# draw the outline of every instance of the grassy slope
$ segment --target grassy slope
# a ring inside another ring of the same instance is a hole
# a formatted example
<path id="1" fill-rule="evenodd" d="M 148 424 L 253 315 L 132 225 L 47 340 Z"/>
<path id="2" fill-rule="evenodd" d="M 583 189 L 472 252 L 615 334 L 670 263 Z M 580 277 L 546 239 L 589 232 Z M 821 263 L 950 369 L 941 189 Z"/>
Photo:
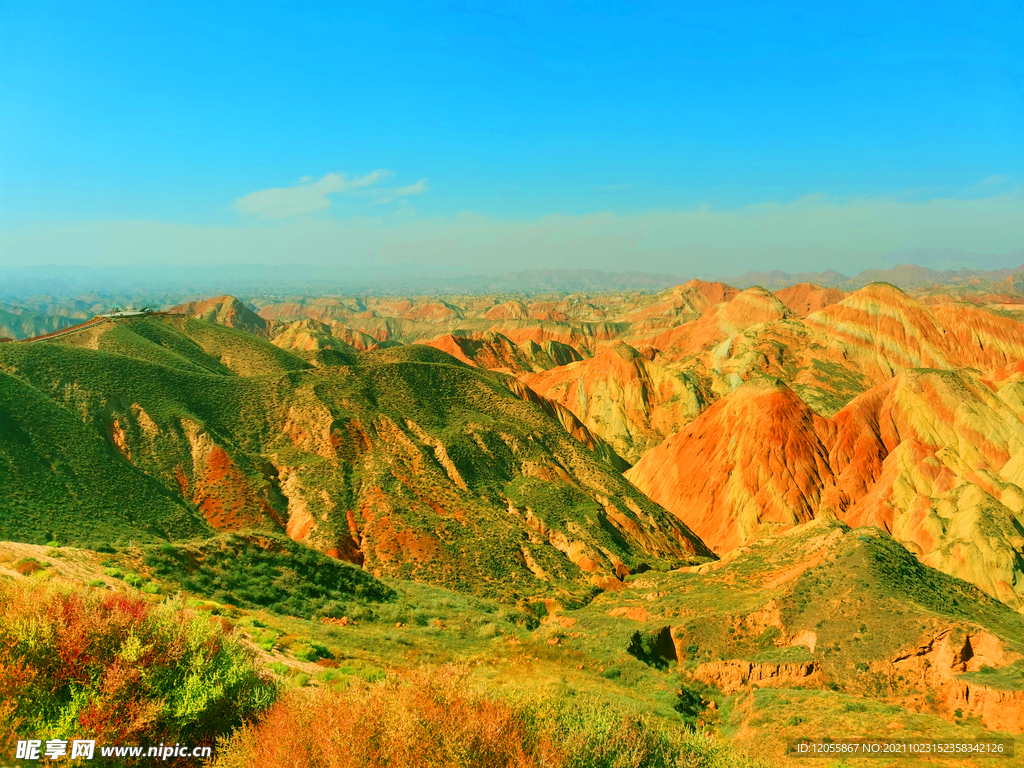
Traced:
<path id="1" fill-rule="evenodd" d="M 122 459 L 108 441 L 70 412 L 13 376 L 0 372 L 0 487 L 4 488 L 0 505 L 0 537 L 40 543 L 52 538 L 100 543 L 123 538 L 165 538 L 173 531 L 175 535 L 196 535 L 210 530 L 201 517 L 157 482 Z"/>
<path id="2" fill-rule="evenodd" d="M 985 627 L 1003 639 L 1009 649 L 1021 649 L 1021 618 L 968 585 L 921 566 L 882 534 L 818 522 L 793 535 L 758 544 L 706 572 L 647 572 L 628 578 L 625 591 L 606 593 L 584 608 L 544 617 L 501 603 L 424 584 L 387 578 L 357 586 L 368 575 L 336 563 L 341 575 L 325 581 L 316 568 L 297 567 L 273 556 L 268 560 L 233 536 L 140 550 L 124 550 L 108 559 L 122 577 L 137 572 L 142 585 L 170 594 L 183 587 L 204 599 L 193 604 L 232 620 L 242 634 L 265 651 L 264 658 L 289 686 L 338 687 L 427 664 L 469 663 L 475 680 L 496 696 L 519 700 L 540 696 L 598 703 L 620 711 L 642 713 L 676 726 L 700 719 L 744 753 L 767 757 L 769 764 L 780 764 L 787 739 L 891 735 L 895 738 L 969 739 L 996 736 L 974 720 L 953 723 L 926 708 L 910 707 L 877 687 L 873 672 L 857 670 L 857 661 L 886 658 L 932 629 L 952 623 Z M 812 657 L 822 668 L 825 677 L 810 686 L 743 690 L 729 696 L 694 683 L 689 675 L 696 664 L 723 658 L 782 661 L 808 658 L 806 649 L 776 648 L 743 622 L 774 599 L 788 632 L 816 627 L 819 643 Z M 629 653 L 631 636 L 668 625 L 681 629 L 695 648 L 681 663 L 655 667 Z M 249 592 L 284 582 L 292 586 L 265 605 L 256 605 Z M 978 673 L 985 684 L 1014 688 L 1014 667 L 994 673 Z M 262 537 L 261 549 L 280 554 L 294 543 Z M 608 613 L 623 608 L 644 608 L 647 622 Z M 318 618 L 344 612 L 349 625 L 327 624 Z M 56 569 L 67 556 L 51 561 L 37 579 Z M 210 568 L 211 584 L 201 585 L 202 565 Z M 700 700 L 716 702 L 715 710 L 703 708 Z M 887 765 L 876 760 L 846 765 Z"/>
<path id="3" fill-rule="evenodd" d="M 879 736 L 886 732 L 879 724 L 894 723 L 890 731 L 894 738 L 979 738 L 987 732 L 976 719 L 955 724 L 941 718 L 912 679 L 887 674 L 887 663 L 905 648 L 951 625 L 973 633 L 982 628 L 997 636 L 1010 654 L 1024 652 L 1024 618 L 973 586 L 925 566 L 892 539 L 876 529 L 851 530 L 833 521 L 821 520 L 779 538 L 759 542 L 701 571 L 632 576 L 625 592 L 605 594 L 573 616 L 588 627 L 600 626 L 619 646 L 591 638 L 588 650 L 609 660 L 626 644 L 628 630 L 652 631 L 670 625 L 683 652 L 679 665 L 691 673 L 698 665 L 733 659 L 775 663 L 815 661 L 821 676 L 803 689 L 793 682 L 778 690 L 740 691 L 721 700 L 722 729 L 745 745 L 781 757 L 787 738 Z M 1009 690 L 1024 690 L 1017 664 L 1007 669 L 963 675 L 977 683 Z M 813 653 L 805 646 L 775 646 L 805 630 L 817 636 Z M 633 608 L 647 612 L 641 624 L 609 616 L 609 611 Z M 777 607 L 783 630 L 767 626 Z"/>
<path id="4" fill-rule="evenodd" d="M 953 723 L 931 711 L 918 711 L 859 687 L 853 658 L 871 658 L 906 644 L 907 637 L 886 635 L 957 619 L 958 614 L 940 606 L 920 605 L 931 578 L 947 579 L 932 571 L 908 582 L 873 573 L 873 553 L 889 548 L 883 536 L 859 540 L 863 532 L 847 532 L 829 547 L 829 556 L 803 574 L 813 581 L 841 576 L 868 593 L 868 604 L 857 608 L 866 631 L 848 634 L 870 648 L 859 656 L 819 648 L 815 655 L 839 690 L 817 687 L 742 690 L 729 696 L 694 684 L 689 678 L 690 660 L 660 668 L 643 663 L 626 651 L 634 631 L 672 624 L 726 631 L 765 599 L 773 596 L 784 609 L 801 605 L 800 576 L 774 588 L 764 586 L 779 574 L 772 567 L 788 568 L 800 560 L 807 538 L 752 548 L 749 560 L 741 558 L 707 574 L 648 572 L 629 579 L 626 592 L 605 595 L 586 608 L 543 618 L 497 602 L 410 581 L 383 579 L 387 599 L 348 590 L 348 596 L 334 596 L 350 621 L 347 627 L 304 618 L 291 605 L 248 606 L 234 596 L 228 604 L 207 598 L 196 605 L 232 620 L 243 635 L 266 650 L 265 659 L 289 686 L 344 687 L 354 681 L 374 679 L 388 672 L 444 663 L 470 664 L 475 681 L 496 696 L 519 700 L 550 696 L 648 715 L 674 727 L 700 718 L 741 752 L 767 758 L 770 765 L 785 764 L 782 757 L 787 739 L 828 735 L 839 737 L 891 735 L 895 738 L 971 739 L 995 736 L 975 720 Z M 125 574 L 133 570 L 171 594 L 183 583 L 176 574 L 160 573 L 157 547 L 144 552 L 126 551 L 113 556 Z M 1009 640 L 1021 622 L 994 602 L 978 613 L 961 612 Z M 732 647 L 698 649 L 704 660 L 720 657 L 758 658 L 757 636 L 744 636 Z M 646 623 L 608 614 L 609 609 L 643 606 L 653 615 Z M 820 623 L 822 606 L 812 600 L 793 614 Z M 298 569 L 296 594 L 317 585 Z M 906 616 L 886 617 L 886 599 L 897 601 Z M 237 570 L 229 548 L 214 569 Z M 691 709 L 693 693 L 717 709 Z M 679 595 L 668 588 L 681 580 L 688 585 Z M 734 578 L 739 601 L 725 585 Z M 186 554 L 201 546 L 198 542 L 182 546 Z M 821 643 L 833 641 L 823 624 Z M 848 765 L 888 765 L 876 760 Z M 807 761 L 807 765 L 831 765 L 828 761 Z M 252 582 L 259 570 L 247 566 Z M 218 539 L 201 545 L 208 552 Z M 963 765 L 939 760 L 934 765 Z"/>

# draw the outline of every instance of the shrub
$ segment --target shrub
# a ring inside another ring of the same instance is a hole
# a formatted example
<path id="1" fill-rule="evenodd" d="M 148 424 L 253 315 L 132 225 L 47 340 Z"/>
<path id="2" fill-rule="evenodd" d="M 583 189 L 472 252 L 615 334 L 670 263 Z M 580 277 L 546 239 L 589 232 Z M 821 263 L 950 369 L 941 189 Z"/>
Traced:
<path id="1" fill-rule="evenodd" d="M 291 649 L 296 658 L 301 661 L 310 662 L 314 662 L 320 657 L 318 651 L 311 645 L 304 643 L 295 643 Z"/>
<path id="2" fill-rule="evenodd" d="M 17 562 L 14 569 L 20 574 L 27 576 L 44 569 L 45 566 L 31 558 L 26 558 Z"/>
<path id="3" fill-rule="evenodd" d="M 135 588 L 140 588 L 144 582 L 142 578 L 137 574 L 129 573 L 124 576 L 123 580 L 129 585 Z"/>
<path id="4" fill-rule="evenodd" d="M 349 600 L 392 601 L 398 596 L 394 591 L 357 567 L 336 560 L 282 536 L 264 533 L 226 534 L 203 541 L 195 541 L 176 545 L 167 543 L 145 550 L 144 561 L 158 577 L 177 584 L 187 590 L 218 601 L 251 609 L 264 608 L 280 614 L 310 618 L 316 616 L 343 617 Z"/>
<path id="5" fill-rule="evenodd" d="M 637 659 L 657 669 L 667 669 L 674 659 L 676 654 L 669 627 L 667 626 L 657 630 L 645 631 L 636 631 L 633 635 L 627 651 Z"/>
<path id="6" fill-rule="evenodd" d="M 206 617 L 184 609 L 177 603 L 153 605 L 124 593 L 89 590 L 78 592 L 67 586 L 0 582 L 0 714 L 0 752 L 14 748 L 16 738 L 93 738 L 104 743 L 212 742 L 215 737 L 269 706 L 277 695 L 277 685 L 258 671 L 253 654 Z"/>
<path id="7" fill-rule="evenodd" d="M 467 666 L 445 666 L 396 676 L 369 685 L 355 681 L 343 688 L 295 689 L 281 698 L 260 722 L 249 722 L 221 741 L 214 768 L 285 768 L 382 768 L 386 766 L 512 768 L 539 766 L 593 768 L 666 768 L 685 765 L 694 768 L 738 768 L 752 763 L 731 752 L 725 744 L 662 721 L 623 713 L 606 705 L 581 704 L 563 699 L 496 700 L 482 695 L 469 686 Z"/>
<path id="8" fill-rule="evenodd" d="M 94 579 L 87 582 L 87 585 L 91 587 L 102 588 L 106 588 L 106 583 L 101 579 Z"/>
<path id="9" fill-rule="evenodd" d="M 674 708 L 682 717 L 685 724 L 691 727 L 696 727 L 698 720 L 704 712 L 704 705 L 700 692 L 689 686 L 685 685 L 680 685 L 677 694 L 677 701 Z"/>
<path id="10" fill-rule="evenodd" d="M 493 622 L 489 622 L 482 625 L 478 628 L 476 633 L 478 637 L 485 639 L 493 638 L 498 635 L 498 625 Z"/>
<path id="11" fill-rule="evenodd" d="M 776 647 L 776 640 L 780 637 L 781 633 L 777 627 L 772 626 L 766 628 L 757 639 L 757 645 L 760 650 L 768 650 Z"/>

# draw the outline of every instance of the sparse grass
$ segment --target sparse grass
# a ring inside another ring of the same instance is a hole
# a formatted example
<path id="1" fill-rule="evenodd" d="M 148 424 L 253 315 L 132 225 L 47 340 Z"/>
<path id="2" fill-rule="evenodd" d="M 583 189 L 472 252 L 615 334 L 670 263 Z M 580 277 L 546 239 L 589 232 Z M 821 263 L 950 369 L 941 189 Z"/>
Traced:
<path id="1" fill-rule="evenodd" d="M 1009 666 L 997 669 L 989 666 L 984 666 L 977 672 L 962 674 L 960 678 L 974 683 L 997 689 L 1015 691 L 1024 690 L 1024 660 L 1019 660 Z"/>
<path id="2" fill-rule="evenodd" d="M 912 712 L 897 705 L 831 691 L 763 688 L 740 695 L 729 716 L 725 731 L 732 735 L 742 730 L 745 735 L 736 740 L 739 746 L 757 748 L 761 754 L 781 762 L 789 741 L 799 738 L 840 738 L 947 739 L 961 741 L 994 736 L 975 721 L 952 723 L 934 714 Z M 878 763 L 877 757 L 858 762 L 850 760 L 851 765 L 871 766 Z"/>

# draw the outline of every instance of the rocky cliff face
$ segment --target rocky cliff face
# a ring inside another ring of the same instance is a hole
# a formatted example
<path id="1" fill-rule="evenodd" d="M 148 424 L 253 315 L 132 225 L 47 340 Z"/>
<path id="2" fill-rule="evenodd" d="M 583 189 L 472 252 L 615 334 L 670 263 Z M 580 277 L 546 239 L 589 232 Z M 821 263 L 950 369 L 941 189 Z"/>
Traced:
<path id="1" fill-rule="evenodd" d="M 999 638 L 979 628 L 946 627 L 925 638 L 887 662 L 875 666 L 889 674 L 900 674 L 922 690 L 935 691 L 934 699 L 945 717 L 952 719 L 975 716 L 980 718 L 987 728 L 1008 733 L 1024 733 L 1024 691 L 996 689 L 962 674 L 978 671 L 986 667 L 1004 667 L 1019 656 L 1007 652 Z M 911 705 L 927 708 L 931 703 L 910 698 Z"/>
<path id="2" fill-rule="evenodd" d="M 699 665 L 692 674 L 694 679 L 721 689 L 724 694 L 734 693 L 745 686 L 762 687 L 796 687 L 813 685 L 819 682 L 815 662 L 764 663 L 730 660 L 731 661 L 712 662 Z"/>

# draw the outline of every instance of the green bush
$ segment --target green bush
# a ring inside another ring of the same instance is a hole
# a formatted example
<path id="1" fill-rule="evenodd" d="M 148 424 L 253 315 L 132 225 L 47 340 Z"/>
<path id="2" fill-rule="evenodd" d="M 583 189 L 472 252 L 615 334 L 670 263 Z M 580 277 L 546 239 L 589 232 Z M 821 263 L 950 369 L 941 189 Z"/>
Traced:
<path id="1" fill-rule="evenodd" d="M 257 534 L 228 534 L 206 540 L 179 545 L 164 544 L 148 549 L 143 560 L 162 580 L 175 582 L 185 589 L 218 601 L 250 609 L 264 608 L 280 614 L 305 618 L 344 615 L 349 600 L 374 601 L 391 601 L 397 596 L 394 591 L 360 569 L 331 558 L 285 537 L 261 532 Z M 357 619 L 359 606 L 355 606 L 350 616 Z"/>
<path id="2" fill-rule="evenodd" d="M 124 576 L 124 581 L 130 586 L 135 588 L 139 588 L 143 585 L 144 581 L 138 574 L 129 573 Z"/>

